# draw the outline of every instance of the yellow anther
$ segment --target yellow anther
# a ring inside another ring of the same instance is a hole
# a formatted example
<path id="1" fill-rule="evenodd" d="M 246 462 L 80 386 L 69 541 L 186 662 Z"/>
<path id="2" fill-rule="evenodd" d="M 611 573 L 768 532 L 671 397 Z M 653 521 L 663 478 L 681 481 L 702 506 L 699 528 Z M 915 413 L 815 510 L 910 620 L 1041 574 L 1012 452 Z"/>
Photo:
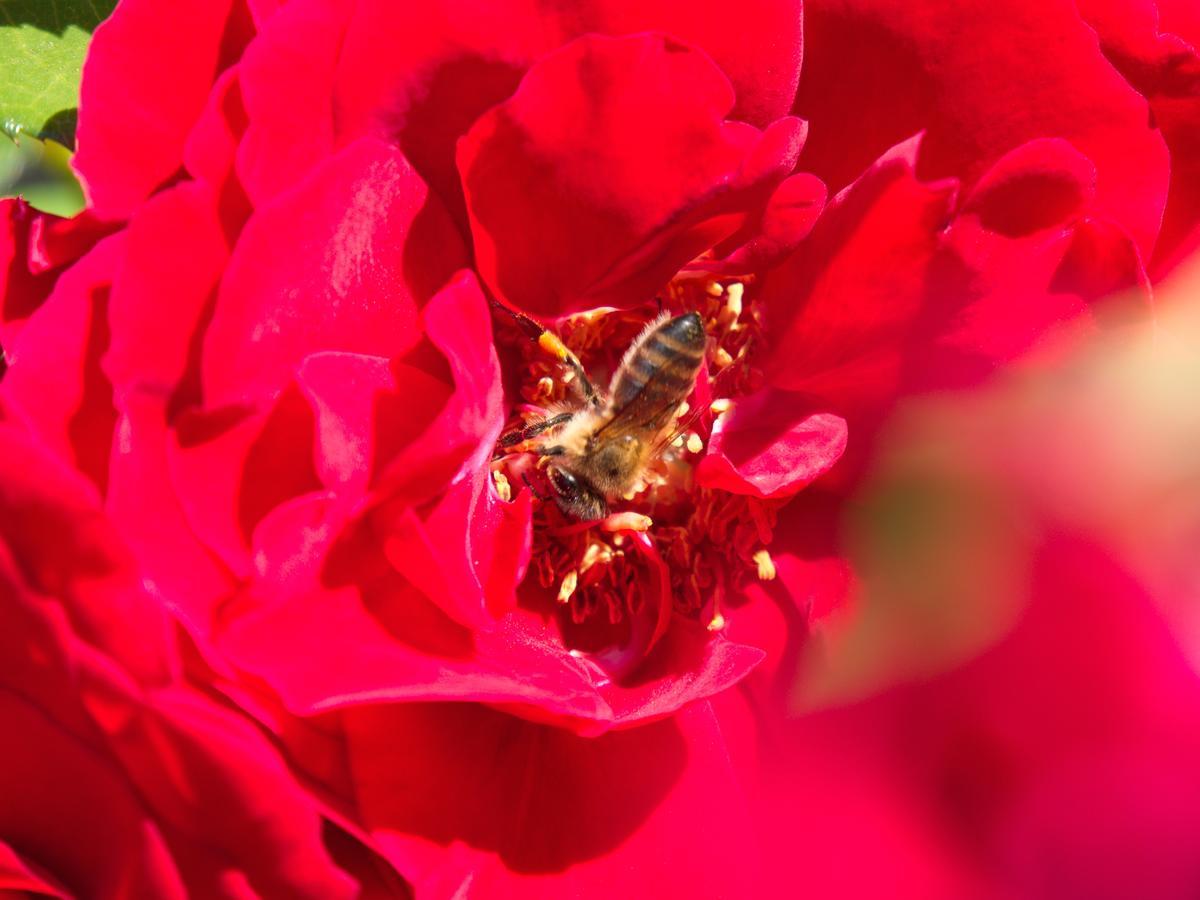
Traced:
<path id="1" fill-rule="evenodd" d="M 511 485 L 506 476 L 501 470 L 493 470 L 492 475 L 497 495 L 502 501 L 507 502 L 511 501 L 512 497 Z"/>
<path id="2" fill-rule="evenodd" d="M 684 444 L 684 436 L 681 434 L 675 437 L 671 442 L 673 447 L 678 448 L 682 448 Z"/>
<path id="3" fill-rule="evenodd" d="M 681 402 L 676 413 L 676 417 L 680 418 L 684 416 L 690 411 L 690 406 L 685 399 L 685 401 Z"/>
<path id="4" fill-rule="evenodd" d="M 648 516 L 633 512 L 623 512 L 610 515 L 600 523 L 601 530 L 612 533 L 626 531 L 645 532 L 652 526 L 653 520 Z"/>
<path id="5" fill-rule="evenodd" d="M 733 362 L 733 358 L 724 347 L 718 347 L 714 354 L 714 361 L 717 367 L 722 369 L 727 367 Z"/>
<path id="6" fill-rule="evenodd" d="M 710 405 L 711 412 L 717 415 L 724 413 L 731 409 L 733 404 L 731 399 L 727 398 L 720 398 L 713 401 Z"/>
<path id="7" fill-rule="evenodd" d="M 548 397 L 553 393 L 554 387 L 554 380 L 548 376 L 544 376 L 538 379 L 536 387 L 536 396 L 543 397 Z"/>
<path id="8" fill-rule="evenodd" d="M 726 622 L 725 618 L 718 610 L 714 615 L 707 625 L 706 627 L 709 632 L 716 632 L 722 630 L 725 626 Z"/>
<path id="9" fill-rule="evenodd" d="M 565 361 L 570 357 L 570 353 L 566 347 L 558 337 L 549 331 L 543 331 L 538 338 L 538 344 L 545 352 L 561 361 Z"/>
<path id="10" fill-rule="evenodd" d="M 724 290 L 723 286 L 718 282 L 714 281 L 710 281 L 706 286 L 707 293 L 715 297 L 720 296 Z"/>
<path id="11" fill-rule="evenodd" d="M 704 447 L 703 441 L 698 434 L 692 432 L 687 435 L 686 444 L 688 451 L 694 454 L 700 453 Z"/>
<path id="12" fill-rule="evenodd" d="M 598 564 L 608 564 L 613 558 L 613 553 L 610 547 L 606 544 L 598 542 L 592 542 L 588 547 L 580 563 L 579 570 L 581 574 L 587 571 L 594 565 Z"/>
<path id="13" fill-rule="evenodd" d="M 763 548 L 753 554 L 752 559 L 756 566 L 758 578 L 765 581 L 770 581 L 776 579 L 777 571 L 775 565 L 767 549 Z"/>
<path id="14" fill-rule="evenodd" d="M 557 601 L 562 604 L 566 604 L 576 589 L 578 580 L 578 574 L 576 570 L 570 570 L 564 577 L 560 585 L 557 596 Z"/>

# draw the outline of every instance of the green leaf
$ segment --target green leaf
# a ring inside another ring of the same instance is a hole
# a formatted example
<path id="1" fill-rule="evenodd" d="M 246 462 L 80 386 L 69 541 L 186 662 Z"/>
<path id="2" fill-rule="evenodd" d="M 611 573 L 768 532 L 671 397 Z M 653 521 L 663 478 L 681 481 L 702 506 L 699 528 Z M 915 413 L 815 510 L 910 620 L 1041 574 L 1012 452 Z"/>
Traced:
<path id="1" fill-rule="evenodd" d="M 51 138 L 69 148 L 73 148 L 81 69 L 92 31 L 114 8 L 116 0 L 0 0 L 0 115 L 0 122 L 9 135 L 24 133 Z"/>
<path id="2" fill-rule="evenodd" d="M 52 139 L 41 141 L 22 133 L 11 140 L 0 135 L 0 197 L 20 196 L 37 209 L 64 217 L 72 217 L 85 207 L 82 190 L 69 165 L 70 151 Z"/>

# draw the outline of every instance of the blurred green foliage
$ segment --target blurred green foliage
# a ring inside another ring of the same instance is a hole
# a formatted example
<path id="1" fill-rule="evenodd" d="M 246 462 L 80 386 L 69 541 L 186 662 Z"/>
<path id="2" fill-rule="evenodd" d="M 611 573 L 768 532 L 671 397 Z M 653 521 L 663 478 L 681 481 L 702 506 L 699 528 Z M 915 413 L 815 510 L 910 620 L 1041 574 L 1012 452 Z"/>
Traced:
<path id="1" fill-rule="evenodd" d="M 117 0 L 0 0 L 0 125 L 8 139 L 0 136 L 0 197 L 20 195 L 42 210 L 70 216 L 82 209 L 84 196 L 67 163 L 74 144 L 81 70 L 91 33 L 113 10 Z"/>
<path id="2" fill-rule="evenodd" d="M 40 141 L 27 135 L 18 135 L 12 138 L 0 137 L 0 196 L 22 196 L 32 205 L 43 211 L 66 217 L 73 216 L 84 207 L 84 199 L 81 188 L 69 166 L 70 152 L 54 140 Z"/>

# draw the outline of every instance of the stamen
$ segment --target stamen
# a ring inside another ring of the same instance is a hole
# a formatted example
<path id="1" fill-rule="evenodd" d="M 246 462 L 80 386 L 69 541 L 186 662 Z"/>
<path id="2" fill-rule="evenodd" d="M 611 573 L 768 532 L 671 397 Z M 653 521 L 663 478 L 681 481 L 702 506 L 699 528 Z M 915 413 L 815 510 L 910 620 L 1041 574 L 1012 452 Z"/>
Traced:
<path id="1" fill-rule="evenodd" d="M 703 440 L 694 432 L 690 432 L 687 437 L 686 444 L 688 451 L 694 454 L 700 453 L 704 448 Z"/>
<path id="2" fill-rule="evenodd" d="M 613 558 L 613 553 L 611 548 L 606 544 L 599 542 L 592 542 L 588 546 L 581 561 L 579 569 L 580 574 L 584 573 L 598 563 L 605 564 L 609 563 Z"/>
<path id="3" fill-rule="evenodd" d="M 733 363 L 733 358 L 724 347 L 718 347 L 713 355 L 716 367 L 720 369 L 724 369 Z"/>
<path id="4" fill-rule="evenodd" d="M 706 286 L 706 290 L 708 294 L 714 297 L 719 297 L 724 292 L 725 288 L 718 282 L 714 281 L 710 281 Z"/>
<path id="5" fill-rule="evenodd" d="M 774 580 L 778 574 L 774 563 L 767 549 L 763 548 L 753 554 L 752 559 L 757 568 L 757 575 L 760 580 L 769 581 Z"/>
<path id="6" fill-rule="evenodd" d="M 712 413 L 719 415 L 730 410 L 733 404 L 731 399 L 727 398 L 719 398 L 710 403 L 710 409 Z"/>
<path id="7" fill-rule="evenodd" d="M 560 585 L 557 596 L 557 602 L 561 604 L 568 603 L 577 586 L 578 578 L 578 571 L 572 568 L 564 577 Z"/>
<path id="8" fill-rule="evenodd" d="M 717 315 L 717 322 L 721 328 L 737 331 L 742 327 L 738 322 L 743 310 L 742 299 L 744 288 L 741 283 L 732 283 L 726 290 L 726 302 Z"/>
<path id="9" fill-rule="evenodd" d="M 772 526 L 767 508 L 763 503 L 751 501 L 747 504 L 749 514 L 757 530 L 760 539 L 764 544 L 769 543 L 773 536 Z"/>
<path id="10" fill-rule="evenodd" d="M 601 530 L 612 533 L 627 531 L 639 533 L 645 532 L 653 525 L 653 520 L 648 516 L 633 512 L 621 512 L 609 516 L 600 522 Z"/>
<path id="11" fill-rule="evenodd" d="M 723 592 L 721 584 L 719 582 L 714 588 L 712 595 L 713 599 L 712 604 L 713 615 L 706 627 L 709 632 L 716 632 L 722 630 L 726 624 L 726 620 L 721 611 L 721 596 Z"/>
<path id="12" fill-rule="evenodd" d="M 503 502 L 511 502 L 512 496 L 512 492 L 511 485 L 506 476 L 501 470 L 492 470 L 492 476 L 497 495 Z"/>

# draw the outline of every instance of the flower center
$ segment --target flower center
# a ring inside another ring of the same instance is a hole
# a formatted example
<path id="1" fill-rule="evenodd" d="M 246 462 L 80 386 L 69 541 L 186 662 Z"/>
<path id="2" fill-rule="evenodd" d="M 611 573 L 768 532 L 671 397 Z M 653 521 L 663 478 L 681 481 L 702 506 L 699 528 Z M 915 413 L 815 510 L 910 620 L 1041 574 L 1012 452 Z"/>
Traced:
<path id="1" fill-rule="evenodd" d="M 551 498 L 544 496 L 535 509 L 530 578 L 556 603 L 565 638 L 580 637 L 580 626 L 628 624 L 658 614 L 654 641 L 672 612 L 696 619 L 715 632 L 725 626 L 728 599 L 738 597 L 746 581 L 776 577 L 768 549 L 780 503 L 698 486 L 693 469 L 704 454 L 715 417 L 726 414 L 740 397 L 759 389 L 763 378 L 754 361 L 754 351 L 763 327 L 751 278 L 712 278 L 681 274 L 652 305 L 632 310 L 596 310 L 568 317 L 559 324 L 558 337 L 576 355 L 596 385 L 606 384 L 632 341 L 660 309 L 674 315 L 692 311 L 700 312 L 709 339 L 705 364 L 689 397 L 665 433 L 668 445 L 647 465 L 637 488 L 612 502 L 613 513 L 599 522 L 580 522 L 565 515 Z M 516 432 L 571 404 L 570 373 L 530 342 L 524 342 L 522 400 L 509 427 Z M 529 446 L 518 444 L 493 461 L 493 477 L 501 496 L 507 496 L 538 467 Z"/>

